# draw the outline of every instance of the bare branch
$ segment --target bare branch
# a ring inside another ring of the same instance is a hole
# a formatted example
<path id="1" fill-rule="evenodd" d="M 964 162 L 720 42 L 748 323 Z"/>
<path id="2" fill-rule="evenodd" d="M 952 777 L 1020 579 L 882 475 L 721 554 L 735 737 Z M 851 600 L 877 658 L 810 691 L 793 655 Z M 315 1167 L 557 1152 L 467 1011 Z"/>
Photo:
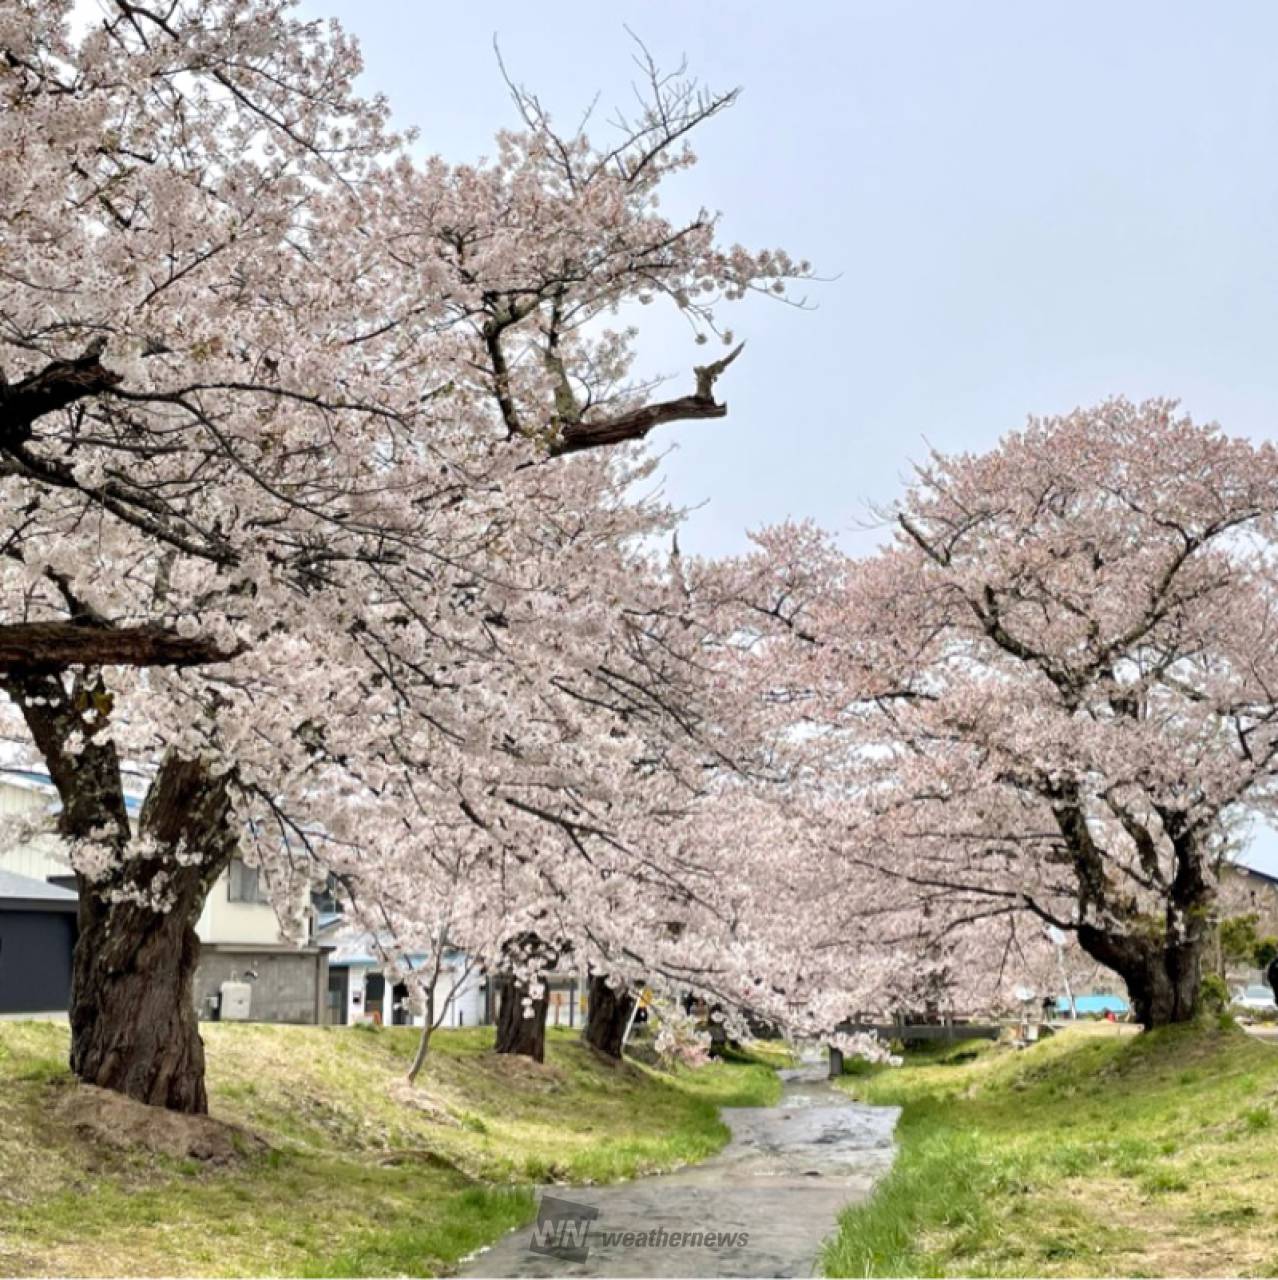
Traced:
<path id="1" fill-rule="evenodd" d="M 694 394 L 652 404 L 603 420 L 563 422 L 559 439 L 552 447 L 552 454 L 561 455 L 642 439 L 655 427 L 674 421 L 725 417 L 727 413 L 727 404 L 714 400 L 713 389 L 716 381 L 744 348 L 742 342 L 721 360 L 694 369 L 697 390 Z"/>

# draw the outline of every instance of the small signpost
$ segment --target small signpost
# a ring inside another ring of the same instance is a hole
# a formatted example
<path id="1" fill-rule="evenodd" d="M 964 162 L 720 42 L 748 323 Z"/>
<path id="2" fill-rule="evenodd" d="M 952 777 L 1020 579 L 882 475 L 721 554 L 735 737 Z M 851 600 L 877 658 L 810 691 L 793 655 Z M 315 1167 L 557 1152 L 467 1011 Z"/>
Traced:
<path id="1" fill-rule="evenodd" d="M 650 1008 L 653 1002 L 653 998 L 651 990 L 645 987 L 634 1002 L 623 1036 L 621 1047 L 623 1054 L 638 1013 L 641 1008 L 646 1009 Z"/>

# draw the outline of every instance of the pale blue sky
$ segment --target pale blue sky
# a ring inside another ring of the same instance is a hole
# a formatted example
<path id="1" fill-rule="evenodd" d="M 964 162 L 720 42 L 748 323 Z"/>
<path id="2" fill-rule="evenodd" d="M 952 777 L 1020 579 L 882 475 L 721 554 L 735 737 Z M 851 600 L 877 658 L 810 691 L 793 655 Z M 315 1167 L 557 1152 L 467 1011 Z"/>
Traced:
<path id="1" fill-rule="evenodd" d="M 812 314 L 755 301 L 736 309 L 729 322 L 750 346 L 722 384 L 729 420 L 667 428 L 666 490 L 675 501 L 693 505 L 684 545 L 710 554 L 741 549 L 746 529 L 791 516 L 811 516 L 856 548 L 875 535 L 859 530 L 868 503 L 889 501 L 928 442 L 944 449 L 987 447 L 1031 412 L 1057 412 L 1113 394 L 1178 396 L 1195 415 L 1250 436 L 1278 435 L 1278 160 L 1278 4 L 829 1 L 562 2 L 447 5 L 421 0 L 306 0 L 307 12 L 337 16 L 364 44 L 367 87 L 388 94 L 402 123 L 420 126 L 423 147 L 461 161 L 488 152 L 493 131 L 513 119 L 491 46 L 495 33 L 512 76 L 530 85 L 566 124 L 600 91 L 602 107 L 629 95 L 630 25 L 666 65 L 686 55 L 692 70 L 715 87 L 743 86 L 740 105 L 703 131 L 700 165 L 681 180 L 668 203 L 721 209 L 724 238 L 787 248 L 836 280 L 811 287 Z M 686 376 L 699 353 L 680 321 L 660 322 L 646 336 L 642 370 Z M 1257 861 L 1278 872 L 1278 841 L 1267 840 Z"/>

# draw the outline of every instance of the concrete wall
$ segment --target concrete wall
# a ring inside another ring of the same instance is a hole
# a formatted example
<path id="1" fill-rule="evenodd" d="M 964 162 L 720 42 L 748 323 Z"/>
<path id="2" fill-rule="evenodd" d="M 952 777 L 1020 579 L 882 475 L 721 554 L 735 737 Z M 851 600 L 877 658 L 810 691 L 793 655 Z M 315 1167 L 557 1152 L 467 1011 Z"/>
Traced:
<path id="1" fill-rule="evenodd" d="M 201 1017 L 209 1016 L 208 998 L 220 993 L 221 984 L 234 978 L 242 980 L 251 968 L 258 977 L 252 981 L 252 999 L 250 1021 L 319 1024 L 325 1020 L 328 984 L 328 953 L 315 948 L 270 950 L 245 946 L 204 945 L 195 983 L 196 1005 Z"/>

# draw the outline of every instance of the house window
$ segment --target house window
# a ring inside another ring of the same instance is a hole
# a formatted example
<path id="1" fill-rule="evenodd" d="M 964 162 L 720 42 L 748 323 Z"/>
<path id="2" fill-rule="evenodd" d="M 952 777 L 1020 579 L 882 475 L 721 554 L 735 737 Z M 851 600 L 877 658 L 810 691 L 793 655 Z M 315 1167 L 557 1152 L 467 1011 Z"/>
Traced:
<path id="1" fill-rule="evenodd" d="M 236 858 L 231 861 L 228 873 L 228 900 L 234 902 L 268 904 L 270 900 L 262 885 L 259 869 L 249 866 L 240 859 Z"/>
<path id="2" fill-rule="evenodd" d="M 321 915 L 332 914 L 340 914 L 341 909 L 336 878 L 329 873 L 323 888 L 315 890 L 311 896 L 311 903 L 316 913 Z"/>

